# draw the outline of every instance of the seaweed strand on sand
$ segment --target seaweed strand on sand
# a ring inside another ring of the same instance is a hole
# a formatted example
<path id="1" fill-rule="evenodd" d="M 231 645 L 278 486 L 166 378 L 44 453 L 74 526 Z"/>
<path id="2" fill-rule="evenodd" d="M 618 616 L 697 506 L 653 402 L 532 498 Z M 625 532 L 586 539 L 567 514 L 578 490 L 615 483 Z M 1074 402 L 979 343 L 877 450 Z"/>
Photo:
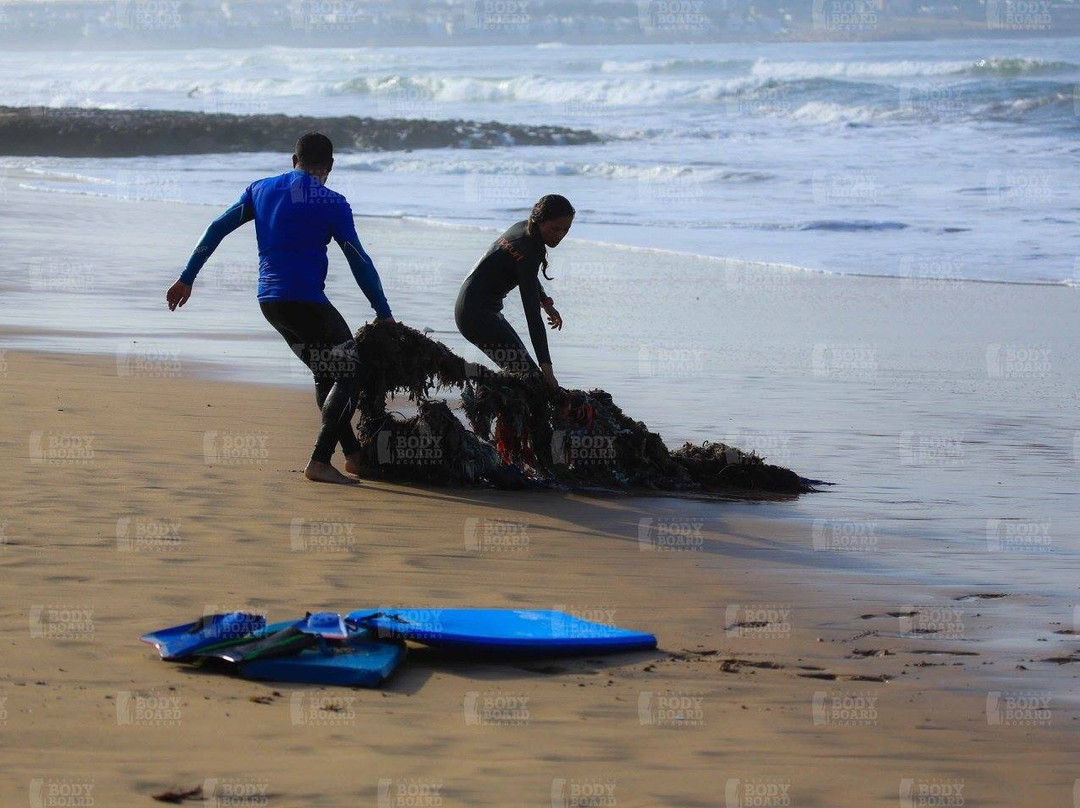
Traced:
<path id="1" fill-rule="evenodd" d="M 790 470 L 765 463 L 761 457 L 721 443 L 688 444 L 670 452 L 659 435 L 625 414 L 605 390 L 550 390 L 540 376 L 496 372 L 459 357 L 443 344 L 399 323 L 371 323 L 356 331 L 356 341 L 363 371 L 363 388 L 360 394 L 358 432 L 367 473 L 381 478 L 428 483 L 509 487 L 544 486 L 636 492 L 659 492 L 691 496 L 734 494 L 794 495 L 811 489 L 808 482 Z M 444 401 L 431 398 L 432 391 L 459 387 L 467 428 Z M 418 410 L 411 418 L 387 411 L 388 395 L 403 392 Z"/>

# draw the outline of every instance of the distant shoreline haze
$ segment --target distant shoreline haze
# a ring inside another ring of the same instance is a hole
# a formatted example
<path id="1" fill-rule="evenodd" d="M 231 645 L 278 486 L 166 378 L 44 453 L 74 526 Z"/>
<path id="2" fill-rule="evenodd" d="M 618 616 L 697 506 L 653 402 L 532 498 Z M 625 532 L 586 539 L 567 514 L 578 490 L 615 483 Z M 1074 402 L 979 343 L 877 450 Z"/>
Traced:
<path id="1" fill-rule="evenodd" d="M 559 42 L 570 44 L 706 43 L 760 41 L 884 41 L 953 38 L 1032 38 L 1080 35 L 1080 3 L 1064 0 L 960 0 L 927 8 L 912 0 L 813 0 L 796 4 L 774 0 L 638 0 L 634 2 L 595 0 L 462 0 L 452 3 L 401 4 L 382 0 L 35 0 L 0 1 L 0 46 L 17 49 L 248 47 L 279 45 L 314 47 L 432 45 L 438 46 Z"/>

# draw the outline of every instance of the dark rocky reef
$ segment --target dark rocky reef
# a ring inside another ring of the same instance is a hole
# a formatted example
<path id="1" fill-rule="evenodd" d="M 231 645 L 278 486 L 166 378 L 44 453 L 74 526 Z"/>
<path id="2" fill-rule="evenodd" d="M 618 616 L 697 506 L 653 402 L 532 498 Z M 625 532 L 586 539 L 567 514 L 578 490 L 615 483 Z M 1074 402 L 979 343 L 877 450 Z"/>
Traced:
<path id="1" fill-rule="evenodd" d="M 300 133 L 317 130 L 330 137 L 338 151 L 386 151 L 431 148 L 454 148 L 477 149 L 516 145 L 572 145 L 599 142 L 599 136 L 590 131 L 553 126 L 532 126 L 459 120 L 381 119 L 348 116 L 323 118 L 266 114 L 245 115 L 151 110 L 119 110 L 0 106 L 0 154 L 25 156 L 108 157 L 251 152 L 291 152 Z"/>

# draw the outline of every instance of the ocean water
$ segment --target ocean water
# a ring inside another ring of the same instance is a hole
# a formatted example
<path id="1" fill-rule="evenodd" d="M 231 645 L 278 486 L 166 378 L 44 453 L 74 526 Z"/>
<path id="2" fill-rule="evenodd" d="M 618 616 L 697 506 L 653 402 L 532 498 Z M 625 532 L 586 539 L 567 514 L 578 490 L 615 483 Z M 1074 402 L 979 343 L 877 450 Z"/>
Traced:
<path id="1" fill-rule="evenodd" d="M 1080 39 L 950 42 L 677 45 L 589 47 L 547 43 L 529 47 L 204 50 L 66 54 L 60 59 L 27 52 L 0 54 L 0 97 L 8 104 L 487 120 L 584 126 L 606 135 L 603 144 L 572 147 L 513 147 L 476 151 L 444 149 L 340 155 L 330 184 L 348 195 L 358 214 L 423 218 L 441 222 L 489 226 L 513 222 L 543 193 L 563 192 L 580 210 L 573 234 L 584 239 L 781 264 L 834 273 L 1072 284 L 1080 281 L 1080 145 Z M 42 158 L 18 163 L 35 171 L 34 187 L 117 196 L 228 204 L 251 179 L 287 169 L 287 154 L 89 159 Z"/>

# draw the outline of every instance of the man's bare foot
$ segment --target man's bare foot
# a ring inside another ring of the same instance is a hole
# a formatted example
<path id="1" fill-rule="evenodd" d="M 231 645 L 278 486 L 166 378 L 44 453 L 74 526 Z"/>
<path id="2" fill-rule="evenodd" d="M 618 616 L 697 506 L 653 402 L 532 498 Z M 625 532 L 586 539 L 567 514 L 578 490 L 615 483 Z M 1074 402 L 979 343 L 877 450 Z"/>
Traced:
<path id="1" fill-rule="evenodd" d="M 345 456 L 345 470 L 347 473 L 359 476 L 362 468 L 362 452 L 356 452 Z"/>
<path id="2" fill-rule="evenodd" d="M 308 464 L 304 471 L 304 475 L 308 480 L 318 482 L 348 485 L 356 485 L 358 481 L 354 479 L 347 477 L 329 463 L 320 462 L 312 460 Z"/>

